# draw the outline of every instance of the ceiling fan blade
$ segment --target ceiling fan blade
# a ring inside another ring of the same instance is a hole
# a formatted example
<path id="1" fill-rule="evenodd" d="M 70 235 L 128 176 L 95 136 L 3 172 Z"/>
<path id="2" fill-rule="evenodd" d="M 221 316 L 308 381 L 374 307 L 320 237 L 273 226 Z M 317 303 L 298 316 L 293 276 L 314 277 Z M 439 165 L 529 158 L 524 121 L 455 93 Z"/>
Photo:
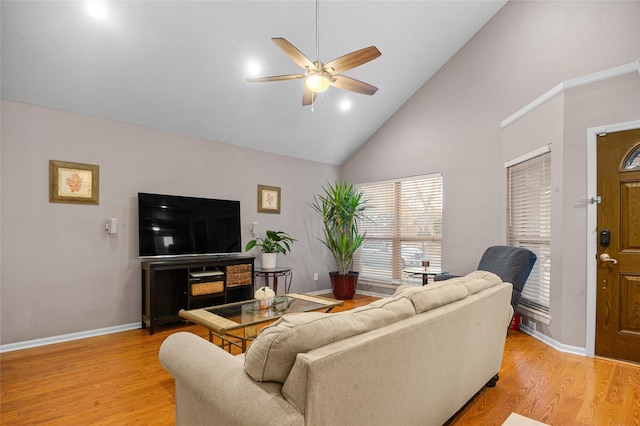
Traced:
<path id="1" fill-rule="evenodd" d="M 368 95 L 372 95 L 377 92 L 378 88 L 369 84 L 363 82 L 349 77 L 338 75 L 333 75 L 334 81 L 330 82 L 330 86 L 331 85 L 338 88 L 343 89 L 362 94 Z"/>
<path id="2" fill-rule="evenodd" d="M 331 61 L 324 66 L 324 70 L 332 74 L 340 73 L 354 68 L 368 62 L 381 56 L 381 52 L 374 46 L 370 46 L 347 54 Z"/>
<path id="3" fill-rule="evenodd" d="M 310 60 L 294 46 L 284 38 L 272 38 L 272 40 L 291 60 L 304 69 L 310 68 L 311 69 L 315 69 L 314 63 Z"/>
<path id="4" fill-rule="evenodd" d="M 247 79 L 248 82 L 266 82 L 273 81 L 290 80 L 295 79 L 304 78 L 304 74 L 293 74 L 291 75 L 287 75 L 271 76 L 267 77 L 251 78 Z"/>
<path id="5" fill-rule="evenodd" d="M 317 96 L 317 93 L 313 92 L 307 88 L 305 86 L 305 91 L 303 96 L 302 103 L 303 106 L 307 106 L 312 104 Z"/>

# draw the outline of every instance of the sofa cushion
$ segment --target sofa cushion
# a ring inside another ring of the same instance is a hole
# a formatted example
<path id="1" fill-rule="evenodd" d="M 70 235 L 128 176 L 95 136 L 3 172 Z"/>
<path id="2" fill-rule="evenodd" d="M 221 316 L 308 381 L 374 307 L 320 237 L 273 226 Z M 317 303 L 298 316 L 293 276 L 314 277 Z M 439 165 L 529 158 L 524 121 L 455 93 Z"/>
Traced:
<path id="1" fill-rule="evenodd" d="M 415 311 L 413 304 L 406 298 L 402 296 L 382 299 L 367 305 L 348 311 L 332 314 L 314 312 L 285 315 L 272 325 L 264 328 L 245 353 L 245 372 L 256 381 L 272 381 L 284 383 L 296 359 L 296 355 L 325 345 L 329 343 L 375 329 L 414 315 Z"/>
<path id="2" fill-rule="evenodd" d="M 461 282 L 466 286 L 470 294 L 474 294 L 487 288 L 488 288 L 503 282 L 500 277 L 493 273 L 487 271 L 477 270 L 466 275 Z"/>
<path id="3" fill-rule="evenodd" d="M 403 296 L 408 298 L 412 301 L 417 314 L 422 313 L 467 297 L 469 292 L 466 286 L 458 282 L 449 282 L 453 280 L 449 280 L 419 287 L 411 286 L 401 286 L 396 292 L 396 296 Z"/>

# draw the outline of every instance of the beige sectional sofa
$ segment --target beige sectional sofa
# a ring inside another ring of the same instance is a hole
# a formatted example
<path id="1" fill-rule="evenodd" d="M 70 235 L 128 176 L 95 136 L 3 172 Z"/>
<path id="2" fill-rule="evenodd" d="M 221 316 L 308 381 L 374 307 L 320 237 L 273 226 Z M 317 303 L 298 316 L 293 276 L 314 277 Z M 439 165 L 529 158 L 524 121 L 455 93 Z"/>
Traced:
<path id="1" fill-rule="evenodd" d="M 421 287 L 401 287 L 393 296 L 353 310 L 330 314 L 310 313 L 287 315 L 264 329 L 243 355 L 233 356 L 198 336 L 183 332 L 168 336 L 160 350 L 160 361 L 176 380 L 176 425 L 442 425 L 500 371 L 507 329 L 512 315 L 511 286 L 489 272 L 477 271 L 466 276 Z"/>

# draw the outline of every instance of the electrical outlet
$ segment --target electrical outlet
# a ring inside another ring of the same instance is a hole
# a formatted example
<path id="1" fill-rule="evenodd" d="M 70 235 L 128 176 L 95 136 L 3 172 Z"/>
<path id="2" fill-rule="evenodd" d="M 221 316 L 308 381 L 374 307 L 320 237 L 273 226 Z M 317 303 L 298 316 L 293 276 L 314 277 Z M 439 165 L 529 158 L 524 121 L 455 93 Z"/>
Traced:
<path id="1" fill-rule="evenodd" d="M 314 281 L 317 281 L 318 279 L 318 274 L 316 271 L 313 276 Z"/>

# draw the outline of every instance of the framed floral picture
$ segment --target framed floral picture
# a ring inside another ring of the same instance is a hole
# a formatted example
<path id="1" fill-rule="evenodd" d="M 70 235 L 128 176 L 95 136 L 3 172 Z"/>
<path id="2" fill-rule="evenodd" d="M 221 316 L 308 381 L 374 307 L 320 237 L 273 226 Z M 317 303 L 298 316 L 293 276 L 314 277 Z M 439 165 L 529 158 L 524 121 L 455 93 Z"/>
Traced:
<path id="1" fill-rule="evenodd" d="M 49 195 L 50 202 L 63 203 L 95 204 L 99 204 L 99 165 L 94 165 L 53 160 L 50 160 Z"/>
<path id="2" fill-rule="evenodd" d="M 272 186 L 258 185 L 258 195 L 257 199 L 258 203 L 258 207 L 257 211 L 260 213 L 269 213 L 280 214 L 281 188 Z"/>

